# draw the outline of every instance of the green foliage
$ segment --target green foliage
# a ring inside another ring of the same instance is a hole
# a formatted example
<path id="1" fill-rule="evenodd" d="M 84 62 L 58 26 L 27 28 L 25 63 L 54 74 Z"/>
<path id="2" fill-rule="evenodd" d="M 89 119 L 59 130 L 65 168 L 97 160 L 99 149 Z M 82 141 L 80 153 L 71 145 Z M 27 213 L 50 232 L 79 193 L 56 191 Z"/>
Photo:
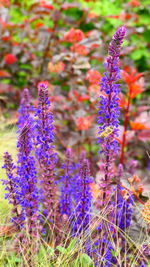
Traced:
<path id="1" fill-rule="evenodd" d="M 94 264 L 92 260 L 87 254 L 83 253 L 79 255 L 77 259 L 76 259 L 74 263 L 76 267 L 84 267 L 85 266 L 90 267 L 94 267 Z"/>
<path id="2" fill-rule="evenodd" d="M 65 248 L 61 246 L 57 246 L 56 249 L 61 253 L 66 255 L 72 253 L 75 249 L 77 245 L 77 241 L 79 241 L 75 238 L 71 240 L 70 243 L 67 248 Z"/>

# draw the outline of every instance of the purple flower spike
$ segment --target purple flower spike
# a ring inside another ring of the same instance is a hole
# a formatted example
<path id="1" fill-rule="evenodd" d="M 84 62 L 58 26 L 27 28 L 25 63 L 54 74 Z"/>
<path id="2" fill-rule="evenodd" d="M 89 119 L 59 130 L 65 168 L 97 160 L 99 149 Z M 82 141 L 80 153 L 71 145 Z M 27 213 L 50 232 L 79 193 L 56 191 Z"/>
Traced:
<path id="1" fill-rule="evenodd" d="M 103 96 L 100 97 L 100 103 L 99 116 L 98 123 L 100 124 L 99 131 L 99 142 L 101 145 L 101 151 L 104 155 L 104 162 L 105 182 L 106 186 L 111 182 L 112 174 L 112 162 L 115 158 L 116 154 L 117 154 L 119 149 L 118 144 L 116 137 L 118 136 L 119 118 L 120 113 L 119 108 L 119 101 L 120 85 L 116 82 L 120 77 L 119 60 L 121 45 L 125 36 L 126 32 L 126 28 L 123 26 L 121 26 L 114 35 L 111 42 L 110 42 L 108 51 L 109 55 L 106 60 L 105 67 L 107 71 L 101 81 L 101 87 L 100 91 L 103 92 Z"/>
<path id="2" fill-rule="evenodd" d="M 38 194 L 36 174 L 35 163 L 34 157 L 32 155 L 32 149 L 31 134 L 32 132 L 30 123 L 26 123 L 22 129 L 20 135 L 19 134 L 18 146 L 17 146 L 19 151 L 18 156 L 18 167 L 19 185 L 21 189 L 20 204 L 21 204 L 23 213 L 24 213 L 27 220 L 28 228 L 29 232 L 32 236 L 36 235 L 37 229 L 36 230 L 38 216 L 39 206 L 39 198 Z"/>
<path id="3" fill-rule="evenodd" d="M 28 119 L 29 119 L 31 110 L 30 100 L 30 96 L 29 91 L 27 88 L 25 88 L 22 93 L 20 107 L 19 106 L 19 111 L 18 126 L 20 131 L 21 129 Z"/>
<path id="4" fill-rule="evenodd" d="M 7 152 L 5 152 L 4 157 L 4 164 L 3 168 L 7 169 L 6 170 L 7 178 L 9 179 L 5 180 L 2 180 L 2 181 L 5 186 L 5 190 L 6 190 L 9 192 L 5 194 L 5 198 L 8 199 L 9 203 L 13 205 L 12 212 L 13 214 L 12 221 L 14 225 L 17 230 L 20 230 L 24 224 L 24 218 L 23 213 L 19 211 L 20 199 L 20 189 L 19 185 L 18 178 L 15 173 L 16 166 L 14 164 L 11 155 Z"/>
<path id="5" fill-rule="evenodd" d="M 37 117 L 36 124 L 36 130 L 35 128 L 36 136 L 35 140 L 36 152 L 37 157 L 40 167 L 41 176 L 42 196 L 42 200 L 44 207 L 44 213 L 46 217 L 47 215 L 47 220 L 53 224 L 58 222 L 58 209 L 59 211 L 58 204 L 57 195 L 56 178 L 55 171 L 57 159 L 57 155 L 54 150 L 54 144 L 53 146 L 54 136 L 53 114 L 50 111 L 50 103 L 48 93 L 48 87 L 45 82 L 41 82 L 38 86 L 38 106 L 37 111 L 35 116 Z"/>
<path id="6" fill-rule="evenodd" d="M 77 191 L 75 195 L 76 206 L 75 209 L 75 222 L 73 226 L 73 234 L 75 235 L 79 235 L 77 234 L 82 233 L 89 228 L 90 218 L 91 205 L 92 197 L 90 189 L 90 184 L 92 181 L 91 177 L 90 176 L 89 163 L 87 159 L 83 159 L 83 161 L 81 162 L 79 174 L 78 178 L 76 182 L 77 184 Z"/>
<path id="7" fill-rule="evenodd" d="M 71 217 L 72 205 L 72 189 L 71 178 L 71 174 L 73 170 L 72 159 L 72 152 L 71 148 L 69 148 L 66 150 L 65 161 L 67 163 L 63 164 L 62 168 L 63 168 L 65 172 L 64 176 L 61 177 L 61 183 L 62 181 L 61 187 L 61 191 L 60 206 L 60 210 L 62 215 L 67 215 L 67 218 Z"/>

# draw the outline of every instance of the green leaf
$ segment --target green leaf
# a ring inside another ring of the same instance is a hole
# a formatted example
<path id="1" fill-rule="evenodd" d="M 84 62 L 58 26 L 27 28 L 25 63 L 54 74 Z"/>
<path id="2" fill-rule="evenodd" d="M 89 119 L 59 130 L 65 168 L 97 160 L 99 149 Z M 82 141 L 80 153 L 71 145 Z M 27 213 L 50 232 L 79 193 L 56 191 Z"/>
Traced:
<path id="1" fill-rule="evenodd" d="M 0 82 L 3 84 L 9 84 L 10 82 L 9 77 L 8 79 L 4 79 Z"/>
<path id="2" fill-rule="evenodd" d="M 96 144 L 92 145 L 91 151 L 94 153 L 98 152 L 99 148 L 100 147 Z"/>
<path id="3" fill-rule="evenodd" d="M 71 240 L 69 246 L 67 247 L 67 251 L 68 253 L 75 249 L 77 243 L 77 239 L 75 238 Z"/>
<path id="4" fill-rule="evenodd" d="M 92 260 L 87 254 L 83 253 L 84 254 L 81 254 L 79 258 L 79 262 L 81 263 L 81 266 L 92 267 L 94 267 L 94 264 Z"/>
<path id="5" fill-rule="evenodd" d="M 111 253 L 113 257 L 117 257 L 119 253 L 117 252 L 119 251 L 111 250 Z"/>
<path id="6" fill-rule="evenodd" d="M 64 254 L 67 254 L 67 249 L 61 246 L 57 246 L 56 249 L 60 252 Z"/>
<path id="7" fill-rule="evenodd" d="M 83 15 L 83 11 L 78 8 L 74 7 L 76 8 L 70 8 L 67 10 L 62 11 L 62 13 L 69 17 L 71 17 L 71 19 L 80 20 Z"/>
<path id="8" fill-rule="evenodd" d="M 143 36 L 146 42 L 150 43 L 150 30 L 146 30 L 143 34 Z"/>
<path id="9" fill-rule="evenodd" d="M 21 64 L 20 67 L 20 69 L 24 69 L 31 70 L 33 69 L 31 65 L 25 64 Z"/>
<path id="10" fill-rule="evenodd" d="M 87 32 L 96 28 L 94 24 L 91 22 L 89 23 L 81 23 L 80 25 L 80 29 L 85 32 Z"/>
<path id="11" fill-rule="evenodd" d="M 91 148 L 89 144 L 88 143 L 84 143 L 86 144 L 83 144 L 84 149 L 85 147 L 86 152 L 90 152 Z"/>
<path id="12" fill-rule="evenodd" d="M 138 94 L 136 97 L 137 100 L 140 100 L 142 98 L 142 94 Z"/>
<path id="13" fill-rule="evenodd" d="M 122 43 L 122 47 L 128 46 L 129 45 L 129 41 L 128 40 L 124 40 L 123 45 Z"/>
<path id="14" fill-rule="evenodd" d="M 28 17 L 24 15 L 20 8 L 21 7 L 17 8 L 19 7 L 15 8 L 14 7 L 10 9 L 10 14 L 9 12 L 10 17 L 10 21 L 14 23 L 14 24 L 18 24 L 18 20 L 19 22 L 20 23 L 24 22 L 24 20 Z"/>
<path id="15" fill-rule="evenodd" d="M 19 77 L 25 77 L 27 75 L 24 71 L 20 71 L 17 73 Z"/>
<path id="16" fill-rule="evenodd" d="M 65 91 L 69 91 L 70 87 L 69 85 L 65 85 L 60 88 Z"/>
<path id="17" fill-rule="evenodd" d="M 19 35 L 20 34 L 14 34 L 13 38 L 13 42 L 14 41 L 18 43 L 21 43 L 21 39 Z"/>
<path id="18" fill-rule="evenodd" d="M 140 47 L 142 48 L 137 49 L 132 52 L 131 53 L 131 58 L 134 60 L 138 60 L 142 57 L 145 56 L 143 57 L 149 58 L 149 54 L 146 48 L 144 47 Z"/>
<path id="19" fill-rule="evenodd" d="M 53 20 L 51 20 L 49 16 L 45 16 L 44 19 L 44 25 L 50 28 L 53 28 L 54 24 Z"/>

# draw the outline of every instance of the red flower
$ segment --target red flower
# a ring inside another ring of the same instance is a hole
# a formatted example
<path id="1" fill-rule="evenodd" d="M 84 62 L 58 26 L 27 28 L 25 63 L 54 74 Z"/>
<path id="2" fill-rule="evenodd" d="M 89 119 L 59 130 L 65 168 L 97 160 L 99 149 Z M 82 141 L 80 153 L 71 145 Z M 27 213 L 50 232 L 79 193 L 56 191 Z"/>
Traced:
<path id="1" fill-rule="evenodd" d="M 89 70 L 87 74 L 86 79 L 90 82 L 88 83 L 94 84 L 98 84 L 100 81 L 102 77 L 102 76 L 99 71 L 95 70 Z"/>
<path id="2" fill-rule="evenodd" d="M 4 58 L 5 63 L 8 64 L 12 64 L 16 62 L 17 60 L 16 56 L 10 53 L 11 54 L 7 54 Z"/>
<path id="3" fill-rule="evenodd" d="M 13 38 L 10 36 L 4 36 L 3 35 L 2 40 L 7 42 L 11 40 Z"/>
<path id="4" fill-rule="evenodd" d="M 84 45 L 76 44 L 78 43 L 74 44 L 75 45 L 71 46 L 71 51 L 74 52 L 78 53 L 80 55 L 86 56 L 89 52 L 89 51 Z"/>
<path id="5" fill-rule="evenodd" d="M 44 24 L 45 23 L 39 22 L 37 24 L 36 22 L 35 28 L 41 28 Z"/>
<path id="6" fill-rule="evenodd" d="M 130 84 L 128 83 L 133 83 L 137 81 L 138 80 L 143 76 L 143 73 L 137 73 L 136 69 L 131 68 L 127 66 L 127 68 L 126 66 L 122 72 L 122 75 L 124 79 L 126 82 L 126 83 Z"/>
<path id="7" fill-rule="evenodd" d="M 132 0 L 128 2 L 129 5 L 133 7 L 137 7 L 140 6 L 141 3 L 137 0 Z"/>
<path id="8" fill-rule="evenodd" d="M 64 40 L 71 43 L 75 43 L 81 41 L 85 36 L 83 32 L 79 29 L 77 29 L 71 28 L 64 36 Z"/>
<path id="9" fill-rule="evenodd" d="M 47 9 L 52 10 L 54 9 L 52 5 L 45 1 L 41 1 L 40 6 Z"/>
<path id="10" fill-rule="evenodd" d="M 129 67 L 127 67 L 127 73 L 124 69 L 124 71 L 122 71 L 123 80 L 124 79 L 128 86 L 128 94 L 131 99 L 135 98 L 137 95 L 143 92 L 143 88 L 141 84 L 137 82 L 141 77 L 142 77 L 143 73 L 137 73 L 137 71 L 136 70 Z"/>
<path id="11" fill-rule="evenodd" d="M 78 117 L 76 123 L 77 124 L 77 128 L 80 130 L 86 130 L 90 128 L 93 122 L 93 118 L 94 120 L 93 116 L 89 115 L 91 116 L 82 117 Z"/>
<path id="12" fill-rule="evenodd" d="M 127 104 L 127 102 L 125 97 L 121 92 L 120 97 L 119 104 L 120 108 L 126 108 Z"/>
<path id="13" fill-rule="evenodd" d="M 77 101 L 82 102 L 88 100 L 89 100 L 89 96 L 87 94 L 81 95 L 76 91 L 74 91 L 74 95 L 76 96 L 77 100 Z"/>

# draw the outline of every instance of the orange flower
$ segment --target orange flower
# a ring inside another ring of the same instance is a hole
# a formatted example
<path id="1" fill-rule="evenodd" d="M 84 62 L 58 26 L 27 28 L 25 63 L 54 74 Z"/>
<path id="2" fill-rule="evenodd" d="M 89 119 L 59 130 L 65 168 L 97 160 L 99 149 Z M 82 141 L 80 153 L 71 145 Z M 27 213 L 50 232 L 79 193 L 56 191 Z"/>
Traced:
<path id="1" fill-rule="evenodd" d="M 141 130 L 146 129 L 150 129 L 150 128 L 147 127 L 142 123 L 130 121 L 131 128 L 134 130 Z"/>
<path id="2" fill-rule="evenodd" d="M 100 190 L 99 185 L 93 182 L 93 183 L 90 184 L 90 188 L 93 198 L 96 199 L 102 194 L 102 190 Z"/>
<path id="3" fill-rule="evenodd" d="M 78 117 L 76 122 L 77 126 L 78 129 L 81 130 L 88 130 L 91 126 L 93 122 L 93 116 L 89 115 L 91 116 L 83 117 Z"/>
<path id="4" fill-rule="evenodd" d="M 50 72 L 59 73 L 64 70 L 65 66 L 65 64 L 64 63 L 60 61 L 61 62 L 59 62 L 55 64 L 54 64 L 51 62 L 48 63 L 48 69 Z"/>
<path id="5" fill-rule="evenodd" d="M 143 75 L 143 73 L 137 73 L 136 69 L 128 67 L 126 67 L 122 72 L 123 79 L 124 79 L 127 84 L 133 83 L 139 80 L 139 77 L 140 79 Z"/>
<path id="6" fill-rule="evenodd" d="M 102 76 L 99 71 L 95 70 L 89 70 L 87 73 L 86 79 L 90 82 L 88 83 L 95 84 L 99 84 L 100 80 L 101 80 Z"/>
<path id="7" fill-rule="evenodd" d="M 74 95 L 76 96 L 77 100 L 77 101 L 82 102 L 86 100 L 89 100 L 89 96 L 87 94 L 81 95 L 76 91 L 74 91 Z"/>
<path id="8" fill-rule="evenodd" d="M 138 183 L 142 181 L 141 180 L 139 176 L 135 175 L 133 175 L 134 182 Z"/>
<path id="9" fill-rule="evenodd" d="M 119 19 L 125 22 L 129 20 L 131 20 L 135 22 L 138 22 L 139 20 L 139 16 L 137 14 L 133 13 L 128 13 L 123 11 L 119 16 Z"/>
<path id="10" fill-rule="evenodd" d="M 132 0 L 128 2 L 129 5 L 133 7 L 137 7 L 140 6 L 141 3 L 137 0 Z"/>
<path id="11" fill-rule="evenodd" d="M 143 89 L 141 85 L 137 83 L 133 83 L 135 84 L 130 84 L 129 89 L 129 94 L 132 99 L 134 98 L 139 94 L 143 92 Z"/>
<path id="12" fill-rule="evenodd" d="M 85 39 L 85 36 L 83 32 L 79 29 L 77 29 L 71 28 L 64 36 L 64 40 L 71 43 L 75 43 L 81 41 L 84 37 Z"/>
<path id="13" fill-rule="evenodd" d="M 36 23 L 35 27 L 37 28 L 41 28 L 44 24 L 41 22 L 37 22 L 39 23 Z"/>
<path id="14" fill-rule="evenodd" d="M 78 53 L 80 55 L 86 56 L 89 52 L 89 51 L 84 45 L 76 44 L 78 43 L 74 44 L 71 48 L 71 51 L 74 52 Z"/>
<path id="15" fill-rule="evenodd" d="M 144 190 L 144 187 L 141 183 L 141 185 L 139 185 L 137 190 L 140 195 Z"/>
<path id="16" fill-rule="evenodd" d="M 91 19 L 99 17 L 97 16 L 99 15 L 94 12 L 90 12 L 89 14 L 88 12 L 88 16 L 87 14 L 88 18 L 90 18 Z"/>
<path id="17" fill-rule="evenodd" d="M 126 68 L 128 72 L 127 73 L 124 69 L 124 71 L 122 71 L 122 76 L 126 83 L 127 83 L 128 87 L 128 91 L 129 97 L 133 99 L 134 98 L 139 94 L 143 92 L 143 88 L 141 84 L 136 82 L 142 77 L 143 73 L 136 73 L 138 72 L 134 69 L 129 67 Z"/>
<path id="18" fill-rule="evenodd" d="M 126 108 L 127 104 L 127 102 L 125 97 L 121 92 L 120 97 L 119 104 L 120 108 Z"/>
<path id="19" fill-rule="evenodd" d="M 10 5 L 10 1 L 8 0 L 1 0 L 0 3 L 0 7 L 7 6 L 9 6 Z"/>

